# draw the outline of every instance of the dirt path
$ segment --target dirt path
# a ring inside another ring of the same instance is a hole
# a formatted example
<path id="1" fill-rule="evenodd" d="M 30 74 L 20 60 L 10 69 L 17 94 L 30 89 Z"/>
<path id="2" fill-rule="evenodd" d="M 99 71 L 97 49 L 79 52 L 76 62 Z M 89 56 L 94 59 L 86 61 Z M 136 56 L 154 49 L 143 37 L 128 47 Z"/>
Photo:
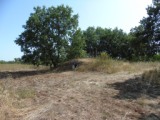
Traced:
<path id="1" fill-rule="evenodd" d="M 56 73 L 49 73 L 31 76 L 27 76 L 13 79 L 11 83 L 14 89 L 23 88 L 29 88 L 35 90 L 35 96 L 31 98 L 22 99 L 18 100 L 13 100 L 13 103 L 16 103 L 17 106 L 13 105 L 13 111 L 8 113 L 8 119 L 17 120 L 78 120 L 139 120 L 152 113 L 156 115 L 160 114 L 160 108 L 159 95 L 156 99 L 151 99 L 148 97 L 128 98 L 123 96 L 127 95 L 129 96 L 127 92 L 122 95 L 117 87 L 115 87 L 115 83 L 122 83 L 128 80 L 132 79 L 136 79 L 142 73 L 133 74 L 122 72 L 124 73 L 119 73 L 108 75 L 110 74 L 98 73 L 88 73 L 74 72 L 70 72 Z M 148 105 L 152 103 L 152 107 Z M 159 107 L 153 107 L 154 105 Z"/>

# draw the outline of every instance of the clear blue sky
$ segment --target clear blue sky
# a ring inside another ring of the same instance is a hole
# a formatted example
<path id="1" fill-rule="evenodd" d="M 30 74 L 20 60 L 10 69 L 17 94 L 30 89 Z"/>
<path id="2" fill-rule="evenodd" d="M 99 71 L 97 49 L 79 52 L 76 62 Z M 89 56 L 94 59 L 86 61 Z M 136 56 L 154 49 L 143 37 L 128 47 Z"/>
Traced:
<path id="1" fill-rule="evenodd" d="M 145 16 L 147 15 L 146 12 L 146 7 L 152 3 L 152 0 L 0 0 L 0 60 L 12 60 L 15 58 L 23 56 L 20 50 L 20 47 L 15 44 L 14 41 L 23 31 L 22 25 L 25 25 L 26 21 L 29 17 L 31 15 L 29 14 L 33 12 L 33 7 L 38 6 L 47 6 L 45 7 L 53 6 L 62 5 L 60 4 L 68 5 L 72 8 L 75 14 L 79 13 L 79 27 L 83 30 L 90 26 L 95 26 L 95 27 L 99 26 L 105 28 L 113 28 L 117 27 L 122 29 L 126 32 L 128 33 L 132 27 L 134 27 L 138 25 L 140 20 Z"/>

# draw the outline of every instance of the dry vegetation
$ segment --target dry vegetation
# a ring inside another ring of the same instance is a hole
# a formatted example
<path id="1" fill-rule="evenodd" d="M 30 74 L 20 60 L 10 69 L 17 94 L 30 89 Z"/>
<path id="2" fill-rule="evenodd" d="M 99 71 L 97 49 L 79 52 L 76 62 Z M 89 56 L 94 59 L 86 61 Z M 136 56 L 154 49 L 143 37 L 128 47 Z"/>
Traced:
<path id="1" fill-rule="evenodd" d="M 135 62 L 119 61 L 111 59 L 104 59 L 106 60 L 100 59 L 80 59 L 79 61 L 81 64 L 79 68 L 78 67 L 78 71 L 85 72 L 90 71 L 97 72 L 101 72 L 111 74 L 119 72 L 134 72 L 132 73 L 139 72 L 143 72 L 145 70 L 150 70 L 154 68 L 160 67 L 160 62 Z"/>
<path id="2" fill-rule="evenodd" d="M 28 70 L 32 70 L 35 69 L 33 70 L 47 69 L 47 67 L 43 66 L 37 67 L 32 65 L 24 64 L 14 64 L 10 63 L 12 64 L 0 64 L 0 71 L 18 71 L 23 70 L 21 71 Z"/>
<path id="3" fill-rule="evenodd" d="M 70 120 L 160 120 L 160 68 L 160 63 L 151 62 L 147 63 L 139 62 L 141 63 L 132 63 L 120 61 L 115 61 L 110 59 L 106 61 L 102 61 L 91 59 L 79 59 L 79 66 L 76 71 L 72 71 L 69 63 L 66 63 L 63 68 L 67 67 L 66 71 L 52 72 L 45 70 L 40 69 L 36 69 L 31 66 L 15 65 L 15 67 L 4 67 L 4 66 L 0 68 L 0 116 L 1 120 Z M 62 70 L 61 68 L 56 70 Z"/>

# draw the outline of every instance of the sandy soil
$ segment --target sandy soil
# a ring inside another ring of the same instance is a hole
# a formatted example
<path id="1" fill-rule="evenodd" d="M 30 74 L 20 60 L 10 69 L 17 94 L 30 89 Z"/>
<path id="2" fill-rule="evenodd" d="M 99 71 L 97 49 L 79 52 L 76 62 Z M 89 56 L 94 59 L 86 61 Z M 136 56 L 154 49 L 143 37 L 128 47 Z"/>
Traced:
<path id="1" fill-rule="evenodd" d="M 0 104 L 0 114 L 1 120 L 159 120 L 158 116 L 160 115 L 160 95 L 152 96 L 142 93 L 141 94 L 136 91 L 127 91 L 128 84 L 134 84 L 131 82 L 125 82 L 136 80 L 141 76 L 141 73 L 130 73 L 124 72 L 112 74 L 108 74 L 95 72 L 89 73 L 91 72 L 86 73 L 73 71 L 62 72 L 58 73 L 43 72 L 25 71 L 21 72 L 1 72 L 2 76 L 1 75 Z M 29 97 L 20 98 L 15 91 L 21 89 L 30 90 L 34 91 L 34 95 Z"/>

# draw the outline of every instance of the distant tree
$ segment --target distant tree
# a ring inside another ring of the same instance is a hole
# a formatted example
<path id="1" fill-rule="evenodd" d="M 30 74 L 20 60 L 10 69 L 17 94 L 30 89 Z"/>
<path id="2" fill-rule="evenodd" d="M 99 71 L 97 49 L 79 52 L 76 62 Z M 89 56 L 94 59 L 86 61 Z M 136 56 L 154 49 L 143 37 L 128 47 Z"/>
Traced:
<path id="1" fill-rule="evenodd" d="M 100 44 L 99 42 L 100 47 L 100 51 L 103 52 L 107 52 L 111 57 L 118 58 L 129 58 L 130 48 L 130 44 L 129 46 L 130 41 L 128 35 L 124 32 L 123 31 L 123 30 L 116 28 L 115 29 L 111 30 L 113 29 L 105 29 L 105 35 L 100 38 Z"/>
<path id="2" fill-rule="evenodd" d="M 14 58 L 14 62 L 17 63 L 21 63 L 21 58 Z"/>
<path id="3" fill-rule="evenodd" d="M 81 58 L 86 56 L 86 51 L 84 50 L 85 46 L 85 42 L 82 31 L 80 29 L 78 30 L 74 33 L 72 38 L 71 38 L 69 50 L 68 54 L 68 58 L 71 59 L 77 58 Z"/>
<path id="4" fill-rule="evenodd" d="M 86 43 L 86 50 L 89 55 L 93 57 L 96 57 L 98 46 L 99 40 L 98 42 L 99 38 L 98 40 L 98 35 L 96 33 L 96 29 L 93 27 L 88 27 L 84 32 L 84 36 Z"/>
<path id="5" fill-rule="evenodd" d="M 116 28 L 112 30 L 113 29 L 108 29 L 106 28 L 104 29 L 100 27 L 95 28 L 93 27 L 88 27 L 86 31 L 84 31 L 84 35 L 86 43 L 86 50 L 89 55 L 95 57 L 102 52 L 106 52 L 112 57 L 116 58 L 131 59 L 131 55 L 132 51 L 130 43 L 132 39 L 131 35 L 126 34 L 123 30 Z"/>
<path id="6" fill-rule="evenodd" d="M 24 62 L 28 62 L 37 65 L 41 64 L 46 65 L 50 65 L 51 69 L 53 66 L 55 67 L 61 62 L 65 60 L 67 57 L 67 50 L 69 45 L 69 41 L 76 30 L 78 25 L 78 15 L 72 15 L 73 12 L 71 8 L 67 6 L 61 5 L 62 6 L 54 7 L 48 7 L 50 8 L 42 7 L 38 7 L 34 8 L 34 13 L 32 13 L 26 23 L 27 24 L 22 27 L 25 29 L 21 34 L 15 41 L 15 43 L 21 46 L 21 51 L 25 54 L 21 57 Z"/>
<path id="7" fill-rule="evenodd" d="M 105 29 L 105 34 L 102 36 L 101 36 L 99 44 L 99 51 L 102 52 L 107 52 L 110 56 L 112 53 L 112 49 L 114 49 L 114 46 L 112 46 L 113 44 L 113 36 L 114 38 L 113 33 L 111 29 Z"/>
<path id="8" fill-rule="evenodd" d="M 142 57 L 144 60 L 145 55 L 146 57 L 147 52 L 149 49 L 149 40 L 148 42 L 147 38 L 144 37 L 144 27 L 142 25 L 138 25 L 140 26 L 131 29 L 130 34 L 132 37 L 133 35 L 133 38 L 131 42 L 131 46 L 133 51 L 132 58 L 132 59 L 137 60 L 142 60 Z"/>
<path id="9" fill-rule="evenodd" d="M 100 55 L 100 49 L 101 49 L 99 44 L 100 42 L 100 38 L 105 35 L 105 29 L 104 29 L 100 27 L 94 28 L 96 27 L 88 27 L 84 32 L 84 36 L 86 43 L 86 50 L 89 55 L 93 57 L 96 57 L 99 53 Z"/>
<path id="10" fill-rule="evenodd" d="M 102 47 L 101 49 L 102 46 L 100 44 L 102 36 L 103 38 L 106 34 L 106 28 L 104 29 L 100 27 L 97 27 L 95 32 L 97 36 L 97 46 L 95 50 L 95 56 L 102 54 L 100 53 L 103 52 Z"/>

